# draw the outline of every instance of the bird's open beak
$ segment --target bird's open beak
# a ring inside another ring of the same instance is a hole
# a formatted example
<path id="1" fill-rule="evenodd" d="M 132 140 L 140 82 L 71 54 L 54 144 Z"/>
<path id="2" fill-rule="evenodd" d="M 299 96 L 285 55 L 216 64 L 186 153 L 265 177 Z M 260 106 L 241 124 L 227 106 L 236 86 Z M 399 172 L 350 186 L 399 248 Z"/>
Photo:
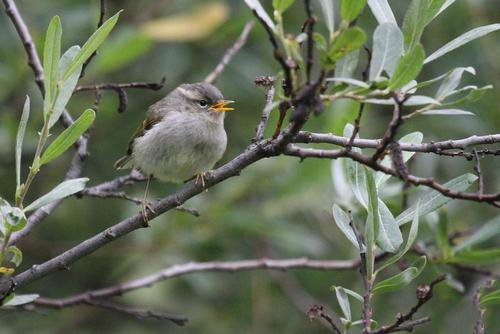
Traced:
<path id="1" fill-rule="evenodd" d="M 217 112 L 220 112 L 231 111 L 235 109 L 230 107 L 225 107 L 228 105 L 234 103 L 234 101 L 228 100 L 223 100 L 214 104 L 209 108 L 212 110 L 213 110 Z"/>

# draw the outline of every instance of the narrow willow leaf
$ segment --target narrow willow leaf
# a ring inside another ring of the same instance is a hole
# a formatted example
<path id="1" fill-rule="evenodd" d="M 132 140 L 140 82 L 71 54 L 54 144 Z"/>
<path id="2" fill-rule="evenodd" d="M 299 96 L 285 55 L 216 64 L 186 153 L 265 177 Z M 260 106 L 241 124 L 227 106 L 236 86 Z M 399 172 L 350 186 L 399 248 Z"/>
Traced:
<path id="1" fill-rule="evenodd" d="M 500 289 L 499 289 L 484 295 L 480 298 L 480 302 L 482 306 L 485 306 L 496 305 L 500 304 Z"/>
<path id="2" fill-rule="evenodd" d="M 32 302 L 38 298 L 39 298 L 39 294 L 26 294 L 22 295 L 17 295 L 13 297 L 13 298 L 2 304 L 2 307 L 10 307 L 24 305 Z"/>
<path id="3" fill-rule="evenodd" d="M 352 27 L 343 31 L 334 41 L 332 45 L 328 51 L 328 56 L 333 60 L 337 60 L 341 58 L 347 54 L 353 51 L 362 47 L 366 40 L 366 36 L 363 30 L 358 27 Z"/>
<path id="4" fill-rule="evenodd" d="M 475 114 L 471 112 L 459 109 L 433 109 L 435 110 L 431 110 L 420 113 L 423 115 L 447 115 L 458 116 L 458 115 L 462 116 L 466 115 L 467 116 L 475 116 Z"/>
<path id="5" fill-rule="evenodd" d="M 405 49 L 407 50 L 411 50 L 420 43 L 420 40 L 426 24 L 427 22 L 427 12 L 429 0 L 412 0 L 407 10 L 403 23 L 402 30 L 404 35 Z"/>
<path id="6" fill-rule="evenodd" d="M 400 143 L 414 144 L 417 145 L 421 144 L 423 139 L 423 134 L 420 132 L 414 132 L 404 136 L 397 141 Z M 376 172 L 376 184 L 378 188 L 392 176 L 382 172 Z M 390 167 L 392 166 L 392 161 L 390 156 L 385 156 L 381 163 L 383 166 Z M 404 151 L 403 154 L 403 161 L 406 162 L 417 152 L 412 152 Z"/>
<path id="7" fill-rule="evenodd" d="M 439 192 L 435 190 L 431 190 L 419 197 L 419 215 L 422 216 L 426 215 L 436 210 L 451 201 L 452 199 L 443 195 Z M 469 186 L 477 180 L 477 176 L 471 173 L 467 173 L 456 178 L 444 184 L 444 186 L 452 191 L 458 192 L 466 190 Z M 395 218 L 399 226 L 412 220 L 415 214 L 416 209 L 416 205 L 413 205 Z"/>
<path id="8" fill-rule="evenodd" d="M 403 53 L 403 34 L 395 23 L 385 23 L 378 26 L 374 32 L 373 41 L 373 50 L 371 63 L 370 65 L 369 80 L 376 80 L 385 69 L 390 74 L 394 73 L 397 64 Z"/>
<path id="9" fill-rule="evenodd" d="M 41 158 L 40 162 L 42 165 L 47 163 L 54 159 L 62 154 L 75 143 L 78 139 L 92 124 L 95 119 L 95 112 L 91 109 L 87 109 L 71 126 L 63 131 L 49 146 L 44 152 Z"/>
<path id="10" fill-rule="evenodd" d="M 325 18 L 325 22 L 329 32 L 330 39 L 331 39 L 334 33 L 335 29 L 335 20 L 334 5 L 333 0 L 319 0 L 324 18 Z"/>
<path id="11" fill-rule="evenodd" d="M 10 246 L 7 248 L 7 252 L 13 255 L 12 256 L 10 260 L 10 262 L 12 262 L 17 268 L 22 263 L 23 255 L 20 249 L 15 246 Z"/>
<path id="12" fill-rule="evenodd" d="M 455 2 L 457 0 L 446 0 L 444 4 L 441 7 L 435 16 L 436 18 L 439 15 Z"/>
<path id="13" fill-rule="evenodd" d="M 490 33 L 500 29 L 500 23 L 496 23 L 498 24 L 493 24 L 476 28 L 468 32 L 467 32 L 451 41 L 433 53 L 425 59 L 424 64 L 431 62 L 452 51 L 476 39 L 484 36 Z"/>
<path id="14" fill-rule="evenodd" d="M 368 0 L 368 4 L 373 14 L 377 20 L 379 24 L 381 24 L 389 22 L 395 24 L 397 24 L 397 22 L 389 4 L 387 0 Z"/>
<path id="15" fill-rule="evenodd" d="M 358 65 L 360 53 L 359 48 L 349 53 L 337 61 L 335 68 L 335 76 L 345 78 L 352 78 L 355 71 Z"/>
<path id="16" fill-rule="evenodd" d="M 499 215 L 485 223 L 476 231 L 471 235 L 462 240 L 458 245 L 454 247 L 454 251 L 457 252 L 468 249 L 493 238 L 500 234 L 500 215 Z"/>
<path id="17" fill-rule="evenodd" d="M 394 73 L 390 80 L 389 85 L 389 90 L 395 90 L 401 88 L 416 78 L 422 69 L 423 63 L 425 56 L 425 52 L 422 45 L 418 44 L 412 50 L 405 54 L 405 56 L 401 58 Z"/>
<path id="18" fill-rule="evenodd" d="M 364 166 L 364 171 L 366 179 L 368 198 L 368 215 L 367 217 L 364 236 L 366 245 L 366 264 L 367 278 L 371 281 L 374 272 L 375 242 L 375 236 L 379 228 L 380 223 L 379 212 L 379 202 L 373 172 L 373 171 Z"/>
<path id="19" fill-rule="evenodd" d="M 282 13 L 286 11 L 293 3 L 296 0 L 273 0 L 273 8 L 279 12 Z"/>
<path id="20" fill-rule="evenodd" d="M 471 73 L 468 68 L 460 67 L 454 69 L 445 76 L 440 86 L 436 95 L 436 99 L 441 100 L 445 99 L 451 93 L 457 88 L 461 80 L 464 73 L 465 72 Z"/>
<path id="21" fill-rule="evenodd" d="M 341 6 L 340 10 L 342 19 L 348 22 L 351 22 L 355 20 L 361 13 L 366 5 L 367 1 L 368 0 L 341 0 Z"/>
<path id="22" fill-rule="evenodd" d="M 410 229 L 407 240 L 405 244 L 396 254 L 391 257 L 378 268 L 375 274 L 375 276 L 380 272 L 391 265 L 395 263 L 405 255 L 410 249 L 415 241 L 418 234 L 419 216 L 418 202 L 417 207 Z"/>
<path id="23" fill-rule="evenodd" d="M 44 115 L 47 114 L 54 101 L 56 96 L 57 78 L 57 65 L 60 57 L 61 47 L 61 41 L 62 31 L 61 22 L 59 16 L 54 16 L 50 22 L 46 34 L 43 54 L 44 82 L 45 93 L 44 102 Z"/>
<path id="24" fill-rule="evenodd" d="M 82 64 L 70 75 L 66 81 L 62 81 L 62 75 L 66 72 L 78 53 L 80 52 L 80 46 L 71 46 L 63 55 L 60 60 L 58 65 L 59 81 L 59 93 L 55 102 L 53 109 L 52 114 L 49 120 L 49 128 L 51 128 L 58 120 L 65 109 L 68 102 L 72 95 L 80 76 L 82 68 Z"/>
<path id="25" fill-rule="evenodd" d="M 410 267 L 403 271 L 387 279 L 380 282 L 376 283 L 373 289 L 373 293 L 383 293 L 395 291 L 399 290 L 405 287 L 413 281 L 417 277 L 419 276 L 426 264 L 426 257 L 422 256 Z"/>
<path id="26" fill-rule="evenodd" d="M 69 79 L 72 74 L 80 68 L 83 64 L 91 55 L 104 41 L 107 37 L 116 24 L 120 14 L 121 10 L 103 23 L 103 25 L 92 34 L 75 57 L 68 68 L 65 72 L 62 77 L 63 82 Z"/>
<path id="27" fill-rule="evenodd" d="M 406 106 L 418 106 L 432 104 L 440 105 L 441 103 L 437 100 L 431 97 L 418 95 L 413 95 L 403 104 Z M 395 103 L 394 99 L 368 99 L 363 101 L 363 102 L 371 104 L 384 105 L 394 105 Z"/>
<path id="28" fill-rule="evenodd" d="M 456 263 L 475 264 L 473 265 L 482 264 L 487 264 L 495 262 L 500 261 L 500 248 L 494 248 L 492 249 L 485 249 L 469 250 L 465 250 L 455 254 L 449 261 Z"/>
<path id="29" fill-rule="evenodd" d="M 337 226 L 344 234 L 351 243 L 359 250 L 359 244 L 353 230 L 350 225 L 350 219 L 347 213 L 343 210 L 336 204 L 333 204 L 332 211 L 335 222 Z"/>
<path id="30" fill-rule="evenodd" d="M 428 0 L 428 6 L 426 16 L 426 25 L 427 25 L 436 17 L 446 0 Z"/>
<path id="31" fill-rule="evenodd" d="M 275 31 L 275 25 L 274 23 L 265 10 L 262 6 L 259 0 L 244 0 L 247 5 L 267 26 L 271 31 Z"/>
<path id="32" fill-rule="evenodd" d="M 345 318 L 349 321 L 352 321 L 352 317 L 351 312 L 350 305 L 347 294 L 343 287 L 336 287 L 335 290 L 336 295 L 338 303 L 341 308 Z"/>
<path id="33" fill-rule="evenodd" d="M 377 245 L 384 251 L 392 253 L 396 252 L 403 242 L 402 235 L 399 226 L 396 222 L 394 217 L 383 201 L 380 199 L 378 199 L 378 225 L 376 241 L 377 239 Z"/>
<path id="34" fill-rule="evenodd" d="M 352 297 L 361 303 L 365 302 L 364 301 L 363 297 L 359 294 L 354 291 L 343 287 L 343 289 L 346 293 L 348 295 Z M 338 286 L 332 285 L 330 289 L 333 291 L 335 291 L 337 287 Z"/>
<path id="35" fill-rule="evenodd" d="M 22 149 L 25 132 L 29 117 L 30 111 L 30 100 L 29 96 L 26 96 L 22 114 L 17 133 L 16 140 L 15 158 L 16 174 L 16 188 L 19 188 L 21 183 L 21 163 Z"/>
<path id="36" fill-rule="evenodd" d="M 475 102 L 481 99 L 485 94 L 487 92 L 493 88 L 492 84 L 480 88 L 474 87 L 473 87 L 467 95 L 459 99 L 453 101 L 447 102 L 446 101 L 443 105 L 447 107 L 451 107 L 465 104 Z M 461 89 L 462 92 L 465 89 Z"/>
<path id="37" fill-rule="evenodd" d="M 333 77 L 335 78 L 330 78 L 326 80 L 328 81 L 339 82 L 344 83 L 355 86 L 365 88 L 370 88 L 370 85 L 369 85 L 363 81 L 358 80 L 356 79 L 340 77 Z"/>
<path id="38" fill-rule="evenodd" d="M 335 193 L 338 199 L 339 199 L 344 203 L 350 203 L 352 198 L 351 193 L 349 186 L 343 167 L 343 163 L 341 159 L 333 159 L 331 162 L 331 172 L 332 184 L 334 188 Z"/>
<path id="39" fill-rule="evenodd" d="M 39 198 L 25 208 L 26 212 L 37 209 L 50 203 L 63 198 L 67 197 L 76 193 L 84 189 L 86 184 L 89 179 L 87 178 L 80 178 L 68 180 L 63 182 L 58 185 L 48 193 Z"/>

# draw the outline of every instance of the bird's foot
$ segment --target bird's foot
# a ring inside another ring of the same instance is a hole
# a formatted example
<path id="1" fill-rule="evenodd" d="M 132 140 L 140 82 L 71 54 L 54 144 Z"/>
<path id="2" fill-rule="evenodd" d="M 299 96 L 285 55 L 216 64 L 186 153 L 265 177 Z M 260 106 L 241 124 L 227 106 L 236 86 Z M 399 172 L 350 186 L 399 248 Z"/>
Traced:
<path id="1" fill-rule="evenodd" d="M 196 174 L 196 177 L 195 184 L 201 184 L 201 185 L 205 191 L 206 192 L 208 192 L 208 188 L 206 186 L 206 179 L 208 175 L 208 172 L 203 172 Z"/>
<path id="2" fill-rule="evenodd" d="M 144 227 L 150 227 L 149 223 L 148 212 L 148 211 L 152 213 L 156 213 L 149 203 L 146 201 L 142 201 L 141 204 L 141 212 L 143 220 L 143 223 Z"/>

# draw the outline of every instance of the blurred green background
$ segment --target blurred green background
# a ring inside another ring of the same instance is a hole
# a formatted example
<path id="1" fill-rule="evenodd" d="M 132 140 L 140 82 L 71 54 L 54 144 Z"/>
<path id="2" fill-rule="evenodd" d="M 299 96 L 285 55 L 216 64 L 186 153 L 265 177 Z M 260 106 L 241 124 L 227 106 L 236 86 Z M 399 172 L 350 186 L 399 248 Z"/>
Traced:
<path id="1" fill-rule="evenodd" d="M 301 163 L 296 158 L 280 157 L 261 161 L 244 170 L 241 176 L 229 180 L 190 200 L 186 205 L 202 212 L 199 218 L 180 212 L 169 212 L 154 220 L 151 228 L 137 231 L 112 243 L 73 265 L 70 271 L 56 273 L 24 288 L 22 292 L 38 292 L 47 297 L 62 297 L 140 277 L 174 264 L 192 261 L 232 260 L 270 256 L 282 258 L 304 256 L 320 259 L 348 259 L 357 256 L 333 222 L 329 208 L 336 199 L 332 186 L 329 161 L 309 159 Z M 200 81 L 211 71 L 252 15 L 242 1 L 160 0 L 108 1 L 108 14 L 124 9 L 117 26 L 88 69 L 81 83 L 153 81 L 166 77 L 166 87 L 161 91 L 130 90 L 128 108 L 124 114 L 117 114 L 117 98 L 113 92 L 105 92 L 92 133 L 84 174 L 93 185 L 123 174 L 112 169 L 113 162 L 124 153 L 130 135 L 144 116 L 146 108 L 180 83 Z M 311 298 L 334 310 L 340 310 L 329 288 L 333 283 L 360 291 L 362 285 L 356 271 L 293 271 L 279 274 L 262 271 L 234 273 L 199 273 L 172 279 L 118 298 L 120 302 L 183 314 L 190 318 L 185 328 L 153 320 L 140 320 L 100 309 L 83 306 L 57 311 L 0 313 L 0 333 L 144 333 L 162 332 L 207 333 L 322 333 L 328 331 L 318 323 L 310 321 L 296 306 L 308 308 Z M 425 141 L 494 133 L 500 129 L 499 95 L 500 91 L 500 34 L 496 33 L 474 42 L 426 66 L 421 79 L 431 78 L 457 66 L 475 66 L 478 76 L 465 78 L 467 83 L 496 86 L 481 101 L 465 108 L 476 113 L 476 117 L 448 118 L 444 116 L 421 117 L 403 125 L 400 135 L 422 130 Z M 32 114 L 25 141 L 24 162 L 28 163 L 36 144 L 36 131 L 41 125 L 41 100 L 20 41 L 3 11 L 0 19 L 0 196 L 11 200 L 14 193 L 14 139 L 23 100 L 27 93 L 33 100 Z M 279 70 L 263 29 L 257 25 L 248 42 L 216 82 L 227 99 L 237 100 L 236 109 L 226 117 L 229 145 L 221 164 L 238 154 L 252 139 L 264 102 L 264 90 L 252 82 L 257 75 L 273 75 Z M 131 203 L 113 199 L 73 198 L 66 201 L 19 245 L 25 256 L 21 270 L 52 257 L 137 211 L 138 207 Z M 379 323 L 392 321 L 396 312 L 405 310 L 415 302 L 415 285 L 429 282 L 440 272 L 450 272 L 466 286 L 462 295 L 443 285 L 420 313 L 434 319 L 414 333 L 471 333 L 476 315 L 470 299 L 482 278 L 443 267 L 428 266 L 424 274 L 407 290 L 375 297 L 375 318 Z M 98 0 L 18 0 L 17 4 L 40 50 L 47 24 L 53 15 L 60 14 L 63 26 L 63 48 L 85 41 L 95 28 L 99 12 Z M 473 27 L 500 21 L 498 0 L 459 0 L 427 28 L 422 41 L 428 53 Z M 444 182 L 473 169 L 473 163 L 464 159 L 417 155 L 412 165 L 415 174 L 434 177 Z M 455 201 L 446 207 L 452 231 L 480 224 L 499 213 L 486 205 Z M 348 103 L 338 103 L 307 124 L 306 130 L 340 133 L 346 122 L 354 120 L 356 108 Z M 42 194 L 62 180 L 72 154 L 68 153 L 44 168 L 30 191 L 28 201 Z M 390 108 L 369 108 L 360 135 L 367 138 L 380 136 L 391 116 Z M 483 161 L 487 192 L 500 189 L 499 161 L 487 156 Z M 296 35 L 304 19 L 302 1 L 296 1 L 285 17 L 285 28 Z M 93 103 L 93 93 L 78 93 L 71 100 L 69 110 L 75 117 Z M 160 198 L 176 190 L 181 186 L 153 182 L 151 197 Z M 487 313 L 488 332 L 496 333 L 500 325 L 498 306 Z M 370 35 L 376 23 L 367 8 L 358 22 Z M 391 4 L 400 23 L 409 0 L 393 0 Z M 401 211 L 401 197 L 387 199 L 395 215 Z M 140 196 L 145 185 L 139 184 L 126 189 L 130 194 Z M 261 0 L 269 10 L 272 1 Z M 277 118 L 273 114 L 270 129 Z"/>

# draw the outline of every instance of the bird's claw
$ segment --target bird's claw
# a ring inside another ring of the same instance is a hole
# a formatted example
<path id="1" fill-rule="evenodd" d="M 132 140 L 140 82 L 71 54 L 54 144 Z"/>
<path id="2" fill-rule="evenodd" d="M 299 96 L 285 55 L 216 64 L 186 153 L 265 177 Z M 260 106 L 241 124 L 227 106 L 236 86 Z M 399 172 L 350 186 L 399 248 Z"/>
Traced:
<path id="1" fill-rule="evenodd" d="M 206 179 L 208 175 L 208 172 L 203 172 L 196 174 L 196 177 L 195 184 L 201 184 L 205 192 L 208 192 L 208 188 L 206 186 Z"/>
<path id="2" fill-rule="evenodd" d="M 147 201 L 143 201 L 141 204 L 141 212 L 143 220 L 143 224 L 145 227 L 149 227 L 150 226 L 149 224 L 148 211 L 152 213 L 156 213 L 155 211 Z"/>

